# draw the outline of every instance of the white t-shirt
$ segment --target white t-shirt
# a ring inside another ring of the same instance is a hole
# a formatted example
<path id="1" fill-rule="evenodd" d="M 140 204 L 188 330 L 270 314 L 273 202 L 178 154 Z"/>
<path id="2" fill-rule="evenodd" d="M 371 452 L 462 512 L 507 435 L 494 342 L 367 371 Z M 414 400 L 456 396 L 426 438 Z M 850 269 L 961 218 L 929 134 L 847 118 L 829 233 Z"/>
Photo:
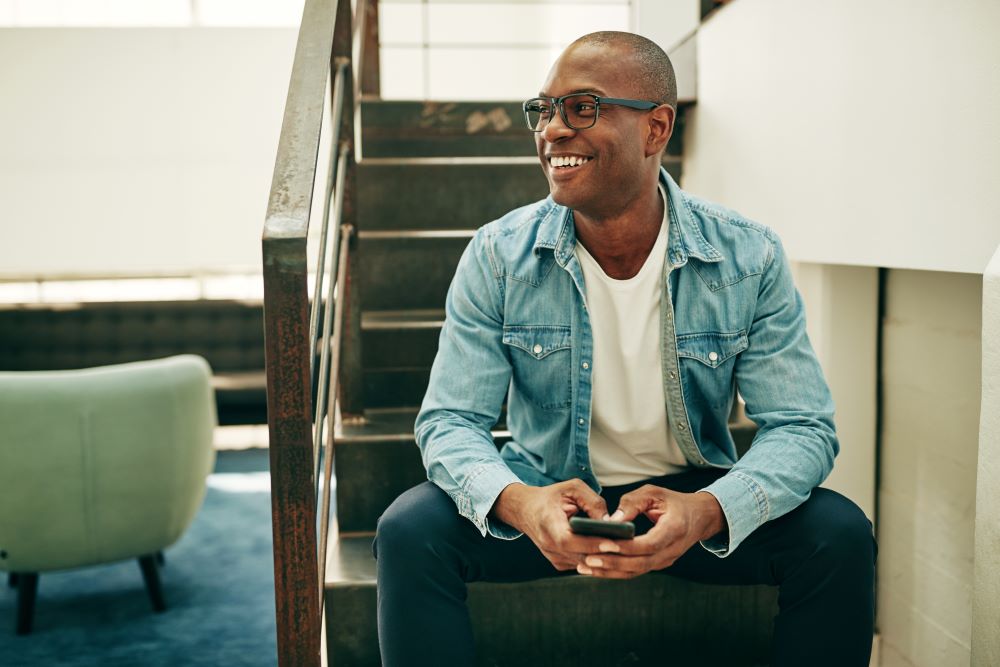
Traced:
<path id="1" fill-rule="evenodd" d="M 664 261 L 668 235 L 668 222 L 666 197 L 661 186 L 660 192 L 664 202 L 664 216 L 656 242 L 639 272 L 630 279 L 618 280 L 607 276 L 598 263 L 580 243 L 576 244 L 576 256 L 581 265 L 587 292 L 586 299 L 592 327 L 594 351 L 592 366 L 593 379 L 591 424 L 589 446 L 592 469 L 601 486 L 615 486 L 681 471 L 689 465 L 668 428 L 662 373 L 660 342 L 660 302 Z"/>

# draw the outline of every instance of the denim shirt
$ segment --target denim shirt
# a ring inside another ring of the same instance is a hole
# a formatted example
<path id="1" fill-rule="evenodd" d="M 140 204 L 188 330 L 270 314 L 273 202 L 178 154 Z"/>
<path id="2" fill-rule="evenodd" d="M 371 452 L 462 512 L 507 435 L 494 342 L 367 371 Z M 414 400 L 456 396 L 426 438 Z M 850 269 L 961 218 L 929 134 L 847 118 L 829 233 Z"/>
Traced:
<path id="1" fill-rule="evenodd" d="M 662 375 L 668 422 L 682 452 L 691 466 L 729 471 L 704 489 L 719 500 L 729 529 L 701 545 L 724 558 L 757 527 L 798 507 L 830 472 L 839 447 L 833 423 L 833 401 L 806 332 L 803 303 L 794 286 L 781 243 L 770 229 L 682 191 L 663 169 L 659 175 L 668 195 L 669 228 L 660 304 Z M 446 316 L 428 388 L 414 428 L 429 479 L 443 489 L 481 533 L 512 540 L 520 533 L 488 515 L 500 492 L 513 481 L 542 486 L 577 477 L 600 493 L 589 459 L 588 440 L 592 410 L 593 338 L 582 271 L 574 253 L 576 238 L 572 212 L 549 198 L 513 211 L 479 229 L 462 256 L 446 300 Z M 758 430 L 749 450 L 739 461 L 727 423 L 737 387 Z M 505 396 L 511 440 L 498 452 L 490 432 L 498 419 Z"/>

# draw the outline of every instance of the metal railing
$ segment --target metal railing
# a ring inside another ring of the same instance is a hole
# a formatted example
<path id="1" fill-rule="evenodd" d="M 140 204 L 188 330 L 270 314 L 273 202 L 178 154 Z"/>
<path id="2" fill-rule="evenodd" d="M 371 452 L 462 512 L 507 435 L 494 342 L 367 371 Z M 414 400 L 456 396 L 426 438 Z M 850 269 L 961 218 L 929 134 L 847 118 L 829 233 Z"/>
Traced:
<path id="1" fill-rule="evenodd" d="M 355 105 L 360 93 L 356 75 L 370 26 L 365 26 L 371 0 L 357 0 L 354 14 L 351 0 L 306 0 L 296 48 L 263 233 L 264 313 L 278 655 L 280 666 L 320 666 L 326 553 L 329 536 L 335 416 L 359 411 L 360 320 L 355 283 L 350 276 L 350 253 L 355 237 Z M 312 204 L 316 193 L 325 111 L 332 112 L 332 133 L 319 236 L 312 304 L 308 296 L 309 267 L 307 252 Z M 325 95 L 332 78 L 329 106 Z"/>

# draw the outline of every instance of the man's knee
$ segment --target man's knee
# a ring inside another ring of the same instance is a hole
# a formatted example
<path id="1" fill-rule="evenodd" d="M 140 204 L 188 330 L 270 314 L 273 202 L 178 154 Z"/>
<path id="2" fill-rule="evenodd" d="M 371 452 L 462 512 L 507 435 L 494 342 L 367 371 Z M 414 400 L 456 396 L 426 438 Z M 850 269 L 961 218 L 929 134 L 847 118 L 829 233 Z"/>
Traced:
<path id="1" fill-rule="evenodd" d="M 373 548 L 375 557 L 398 554 L 410 558 L 416 557 L 429 546 L 447 542 L 449 533 L 459 526 L 461 521 L 454 504 L 446 494 L 430 482 L 425 482 L 401 494 L 389 507 L 378 520 Z"/>
<path id="2" fill-rule="evenodd" d="M 838 493 L 822 488 L 817 488 L 808 502 L 810 511 L 805 523 L 809 528 L 808 535 L 810 546 L 830 560 L 845 565 L 854 564 L 866 569 L 873 568 L 877 550 L 871 523 L 860 508 L 854 503 Z"/>

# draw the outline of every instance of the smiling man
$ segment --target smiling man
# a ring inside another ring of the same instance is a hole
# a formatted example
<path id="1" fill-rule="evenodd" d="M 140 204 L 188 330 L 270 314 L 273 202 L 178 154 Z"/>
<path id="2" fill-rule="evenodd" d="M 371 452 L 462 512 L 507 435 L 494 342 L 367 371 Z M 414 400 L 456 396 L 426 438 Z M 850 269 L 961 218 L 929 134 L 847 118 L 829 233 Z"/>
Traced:
<path id="1" fill-rule="evenodd" d="M 602 31 L 578 39 L 558 58 L 538 96 L 523 104 L 551 194 L 546 200 L 521 208 L 481 228 L 465 251 L 448 294 L 444 326 L 427 393 L 415 427 L 429 481 L 405 493 L 382 515 L 376 538 L 380 646 L 384 665 L 470 665 L 474 663 L 472 627 L 465 601 L 469 581 L 522 581 L 565 574 L 621 579 L 657 571 L 702 582 L 779 586 L 772 666 L 867 666 L 873 630 L 874 539 L 868 519 L 849 499 L 817 486 L 828 476 L 838 449 L 831 396 L 806 334 L 803 309 L 778 238 L 767 228 L 682 191 L 660 165 L 676 119 L 676 86 L 670 61 L 658 46 L 635 34 Z M 634 520 L 639 535 L 633 539 L 594 538 L 571 533 L 569 519 L 579 513 L 598 520 Z M 739 458 L 727 424 L 737 388 L 758 431 L 748 452 Z M 490 435 L 506 396 L 511 441 L 498 452 Z"/>

